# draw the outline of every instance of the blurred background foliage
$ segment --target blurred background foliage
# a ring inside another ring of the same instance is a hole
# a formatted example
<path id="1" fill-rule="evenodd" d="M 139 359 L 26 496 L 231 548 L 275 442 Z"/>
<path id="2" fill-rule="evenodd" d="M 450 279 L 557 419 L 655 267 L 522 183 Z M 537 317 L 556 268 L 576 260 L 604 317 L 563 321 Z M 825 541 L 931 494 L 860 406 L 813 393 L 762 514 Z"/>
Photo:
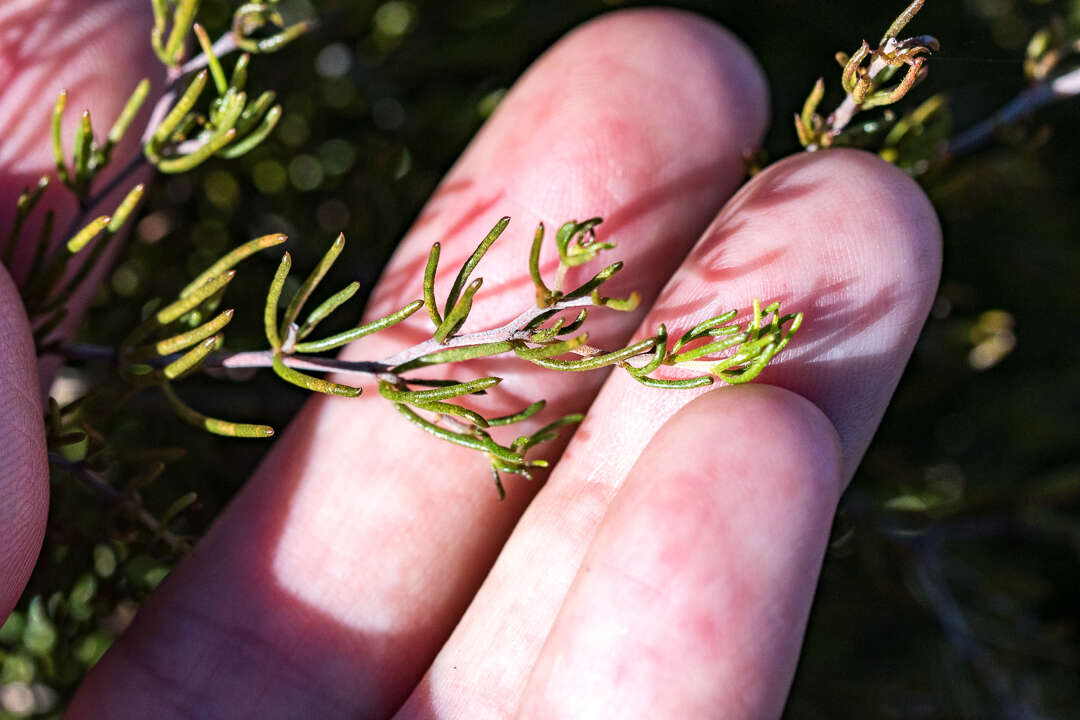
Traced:
<path id="1" fill-rule="evenodd" d="M 888 414 L 839 512 L 787 715 L 792 718 L 1065 718 L 1080 715 L 1080 340 L 1063 326 L 1080 312 L 1080 100 L 1047 109 L 996 145 L 923 179 L 945 226 L 945 268 L 940 295 Z M 327 286 L 358 280 L 366 292 L 441 176 L 525 67 L 564 32 L 599 13 L 640 3 L 592 0 L 299 1 L 282 3 L 291 16 L 317 15 L 326 21 L 318 32 L 253 63 L 252 86 L 277 90 L 286 112 L 271 140 L 238 161 L 207 163 L 194 173 L 157 179 L 129 246 L 96 300 L 79 340 L 113 345 L 134 325 L 144 302 L 173 294 L 227 248 L 259 234 L 285 232 L 298 267 L 311 268 L 339 230 L 350 240 Z M 102 508 L 77 486 L 54 484 L 54 512 L 69 514 L 66 536 L 51 535 L 27 597 L 36 597 L 0 630 L 0 681 L 47 679 L 35 691 L 63 696 L 136 611 L 137 603 L 166 573 L 173 554 L 165 542 L 126 543 L 121 519 L 113 542 L 95 545 Z M 900 9 L 897 2 L 710 2 L 700 0 L 665 4 L 700 12 L 734 29 L 756 53 L 772 83 L 773 124 L 764 149 L 772 159 L 799 149 L 790 121 L 819 74 L 829 81 L 825 107 L 840 101 L 834 53 L 877 38 Z M 930 77 L 904 102 L 907 109 L 935 92 L 948 91 L 956 129 L 985 117 L 1025 87 L 1022 63 L 1026 41 L 1055 14 L 1080 25 L 1078 0 L 930 0 L 911 30 L 938 36 L 944 49 L 930 60 Z M 214 437 L 181 424 L 157 394 L 145 393 L 111 424 L 110 443 L 135 448 L 186 448 L 188 452 L 140 490 L 146 506 L 159 515 L 190 491 L 199 497 L 170 526 L 180 536 L 198 537 L 248 475 L 269 445 Z M 184 382 L 179 392 L 205 412 L 284 427 L 306 395 L 265 372 L 248 372 L 239 384 L 201 376 Z M 277 261 L 270 254 L 249 259 L 228 295 L 239 310 L 226 338 L 231 349 L 263 348 L 260 307 Z M 52 392 L 63 400 L 78 396 L 101 369 L 89 363 L 64 370 Z M 215 37 L 225 30 L 234 6 L 226 0 L 204 0 L 201 18 Z M 98 620 L 66 640 L 64 630 L 89 612 Z M 357 317 L 338 312 L 334 332 Z"/>

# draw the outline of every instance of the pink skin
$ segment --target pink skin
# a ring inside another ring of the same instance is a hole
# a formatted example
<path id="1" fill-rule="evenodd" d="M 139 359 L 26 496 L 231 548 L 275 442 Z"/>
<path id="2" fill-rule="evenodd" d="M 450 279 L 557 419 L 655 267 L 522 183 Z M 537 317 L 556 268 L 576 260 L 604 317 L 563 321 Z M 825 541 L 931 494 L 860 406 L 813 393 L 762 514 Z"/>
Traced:
<path id="1" fill-rule="evenodd" d="M 468 369 L 507 378 L 482 405 L 493 412 L 514 410 L 543 393 L 550 403 L 543 419 L 586 408 L 590 415 L 533 503 L 539 485 L 508 479 L 509 500 L 497 503 L 482 459 L 411 430 L 380 399 L 313 399 L 280 439 L 254 478 L 87 680 L 71 712 L 73 717 L 257 717 L 330 716 L 475 718 L 576 714 L 663 717 L 709 712 L 750 718 L 777 714 L 790 681 L 836 498 L 873 434 L 933 297 L 940 259 L 938 225 L 924 196 L 910 180 L 872 156 L 843 151 L 795 158 L 768 170 L 724 206 L 741 179 L 741 153 L 760 141 L 767 115 L 765 82 L 749 53 L 723 29 L 681 12 L 639 11 L 611 14 L 570 34 L 532 66 L 448 176 L 385 271 L 367 313 L 381 315 L 419 296 L 419 279 L 430 243 L 443 243 L 443 262 L 437 285 L 444 293 L 454 269 L 502 213 L 515 220 L 479 270 L 486 280 L 470 328 L 501 322 L 529 303 L 533 291 L 523 268 L 533 226 L 599 214 L 627 266 L 615 289 L 642 291 L 643 309 L 628 315 L 596 314 L 595 343 L 612 347 L 665 321 L 673 331 L 756 296 L 807 311 L 807 328 L 765 381 L 788 388 L 730 388 L 702 395 L 642 389 L 619 373 L 556 375 L 501 359 Z M 379 357 L 430 332 L 419 313 L 400 327 L 348 348 L 347 357 Z M 26 481 L 13 488 L 22 525 L 39 529 L 43 495 Z M 36 452 L 1 458 L 42 482 L 40 438 Z M 29 567 L 35 543 L 24 541 L 2 557 L 0 567 Z M 40 408 L 25 402 L 17 426 L 40 427 Z M 24 347 L 20 373 L 32 373 L 32 357 Z M 23 575 L 0 589 L 14 599 Z"/>

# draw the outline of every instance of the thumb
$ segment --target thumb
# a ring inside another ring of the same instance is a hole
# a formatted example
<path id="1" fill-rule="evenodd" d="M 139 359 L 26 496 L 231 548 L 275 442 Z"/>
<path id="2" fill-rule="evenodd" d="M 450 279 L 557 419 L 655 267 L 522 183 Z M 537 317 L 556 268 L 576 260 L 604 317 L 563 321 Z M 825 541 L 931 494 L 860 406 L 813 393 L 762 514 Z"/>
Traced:
<path id="1" fill-rule="evenodd" d="M 4 269 L 0 266 L 0 623 L 8 615 L 28 578 L 41 543 L 46 517 L 48 475 L 42 409 L 39 395 L 33 343 L 17 291 Z"/>

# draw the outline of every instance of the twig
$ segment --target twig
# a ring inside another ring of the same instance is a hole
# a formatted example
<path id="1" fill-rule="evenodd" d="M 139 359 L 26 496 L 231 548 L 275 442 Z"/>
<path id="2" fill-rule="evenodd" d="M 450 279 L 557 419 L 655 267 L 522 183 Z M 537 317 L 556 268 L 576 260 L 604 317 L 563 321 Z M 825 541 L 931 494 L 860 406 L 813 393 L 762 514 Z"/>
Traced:
<path id="1" fill-rule="evenodd" d="M 1039 83 L 1028 88 L 991 116 L 961 133 L 949 142 L 946 154 L 950 159 L 967 154 L 978 149 L 990 141 L 1004 128 L 1035 113 L 1042 108 L 1055 102 L 1080 95 L 1080 66 L 1052 80 Z"/>
<path id="2" fill-rule="evenodd" d="M 455 336 L 442 343 L 432 339 L 413 346 L 380 361 L 347 361 L 329 358 L 286 355 L 282 359 L 286 366 L 299 370 L 375 376 L 387 375 L 387 379 L 399 380 L 398 376 L 390 371 L 394 368 L 438 351 L 511 340 L 527 340 L 530 334 L 523 329 L 539 316 L 554 310 L 560 311 L 574 308 L 592 306 L 592 298 L 585 297 L 560 301 L 547 308 L 531 307 L 503 326 L 489 330 Z M 271 350 L 212 354 L 203 362 L 203 367 L 212 369 L 267 368 L 273 366 L 273 354 Z M 117 349 L 110 347 L 74 343 L 57 346 L 56 352 L 68 360 L 98 360 L 112 362 L 117 361 Z M 178 359 L 180 353 L 156 358 L 152 364 L 164 366 Z"/>
<path id="3" fill-rule="evenodd" d="M 140 138 L 140 148 L 146 145 L 176 100 L 179 84 L 184 77 L 209 65 L 209 57 L 204 53 L 200 53 L 182 66 L 169 68 L 167 73 L 165 89 L 156 101 L 150 116 Z M 120 186 L 127 182 L 131 176 L 148 162 L 144 154 L 140 151 L 100 190 L 79 203 L 79 211 L 69 224 L 65 232 L 61 237 L 65 240 L 73 236 L 86 222 L 98 205 Z M 215 56 L 220 58 L 238 50 L 233 32 L 228 32 L 216 41 L 212 46 Z"/>
<path id="4" fill-rule="evenodd" d="M 932 540 L 917 545 L 913 572 L 923 592 L 923 596 L 954 648 L 970 662 L 999 706 L 1003 716 L 1009 720 L 1024 720 L 1035 716 L 1025 702 L 1010 689 L 1006 672 L 995 662 L 991 653 L 978 639 L 965 617 L 962 609 L 947 587 L 940 556 L 940 543 Z"/>
<path id="5" fill-rule="evenodd" d="M 176 553 L 187 552 L 188 543 L 168 530 L 161 522 L 144 508 L 86 467 L 84 462 L 68 460 L 58 453 L 49 453 L 48 458 L 50 464 L 72 473 L 89 489 L 102 497 L 123 507 L 133 515 Z"/>
<path id="6" fill-rule="evenodd" d="M 851 93 L 847 93 L 842 103 L 828 116 L 826 123 L 829 133 L 834 136 L 842 132 L 860 110 L 860 105 L 856 101 Z M 886 69 L 890 67 L 888 60 L 881 56 L 875 56 L 867 69 L 867 77 L 873 80 Z M 884 44 L 883 49 L 885 53 L 893 53 L 899 43 L 895 38 L 891 38 Z"/>

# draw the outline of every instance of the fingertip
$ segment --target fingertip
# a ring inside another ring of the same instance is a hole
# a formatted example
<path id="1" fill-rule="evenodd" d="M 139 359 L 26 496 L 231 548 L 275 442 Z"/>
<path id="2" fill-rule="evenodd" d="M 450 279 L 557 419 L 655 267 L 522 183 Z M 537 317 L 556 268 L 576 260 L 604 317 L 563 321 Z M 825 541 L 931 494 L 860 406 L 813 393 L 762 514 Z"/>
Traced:
<path id="1" fill-rule="evenodd" d="M 909 271 L 913 278 L 931 290 L 921 298 L 927 310 L 934 297 L 933 291 L 940 276 L 942 257 L 942 230 L 937 214 L 927 194 L 913 177 L 875 154 L 861 150 L 840 148 L 815 154 L 802 154 L 794 157 L 809 165 L 814 164 L 813 170 L 821 179 L 827 192 L 834 194 L 835 202 L 829 204 L 835 226 L 869 229 L 880 228 L 890 236 L 904 238 L 905 242 L 892 244 L 892 257 L 883 257 L 882 261 L 906 261 L 897 271 Z"/>
<path id="2" fill-rule="evenodd" d="M 32 571 L 44 535 L 48 498 L 48 475 L 42 409 L 37 389 L 38 385 L 33 343 L 17 291 L 7 273 L 0 266 L 0 499 L 0 622 L 15 604 Z"/>
<path id="3" fill-rule="evenodd" d="M 818 405 L 836 426 L 845 448 L 847 477 L 851 477 L 883 415 L 934 301 L 941 270 L 941 229 L 929 199 L 913 179 L 876 156 L 859 150 L 836 149 L 792 156 L 769 167 L 746 184 L 717 217 L 654 306 L 648 326 L 664 321 L 676 332 L 730 308 L 744 307 L 755 297 L 766 303 L 780 301 L 785 312 L 803 312 L 803 325 L 783 354 L 762 373 L 761 381 L 791 389 Z"/>
<path id="4" fill-rule="evenodd" d="M 778 717 L 791 682 L 841 484 L 842 460 L 839 438 L 831 423 L 814 404 L 790 391 L 768 386 L 738 386 L 706 393 L 677 412 L 652 439 L 609 509 L 550 634 L 524 697 L 524 717 L 557 717 L 573 711 L 575 717 Z"/>
<path id="5" fill-rule="evenodd" d="M 694 470 L 687 473 L 689 477 L 701 478 L 700 482 L 722 491 L 723 476 L 742 474 L 743 469 L 783 480 L 807 471 L 827 484 L 811 489 L 822 494 L 827 502 L 835 503 L 839 498 L 840 486 L 830 488 L 827 482 L 841 473 L 842 455 L 840 439 L 833 424 L 819 407 L 805 397 L 783 388 L 760 384 L 749 384 L 717 388 L 694 399 L 672 416 L 650 442 L 638 463 L 646 471 L 652 467 L 659 475 L 674 454 Z M 726 458 L 735 463 L 722 472 L 716 465 L 716 453 L 728 442 L 739 446 L 733 450 L 723 449 Z M 763 457 L 757 457 L 759 448 L 767 449 Z"/>
<path id="6" fill-rule="evenodd" d="M 701 15 L 687 10 L 664 8 L 630 8 L 609 12 L 575 28 L 555 47 L 568 54 L 587 56 L 598 48 L 612 47 L 618 50 L 626 67 L 647 77 L 666 76 L 683 87 L 687 94 L 706 100 L 711 106 L 700 107 L 701 114 L 732 125 L 728 128 L 732 137 L 740 139 L 750 151 L 763 137 L 769 118 L 769 89 L 765 72 L 748 46 L 727 28 Z"/>

